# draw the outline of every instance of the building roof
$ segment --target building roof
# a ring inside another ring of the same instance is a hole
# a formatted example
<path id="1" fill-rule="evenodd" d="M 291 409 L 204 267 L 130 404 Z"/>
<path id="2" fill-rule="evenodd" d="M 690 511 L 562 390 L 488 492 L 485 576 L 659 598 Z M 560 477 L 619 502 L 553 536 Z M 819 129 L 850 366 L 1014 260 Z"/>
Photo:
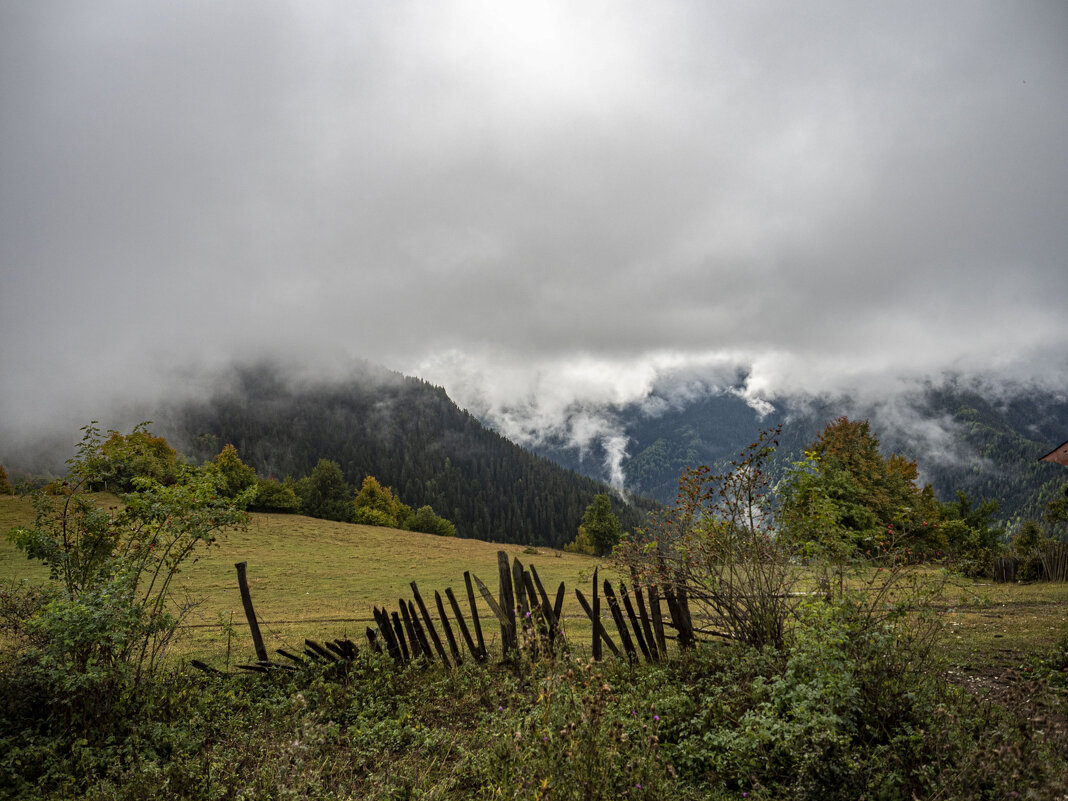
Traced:
<path id="1" fill-rule="evenodd" d="M 1066 441 L 1044 456 L 1040 457 L 1040 461 L 1045 461 L 1068 466 L 1068 441 Z"/>

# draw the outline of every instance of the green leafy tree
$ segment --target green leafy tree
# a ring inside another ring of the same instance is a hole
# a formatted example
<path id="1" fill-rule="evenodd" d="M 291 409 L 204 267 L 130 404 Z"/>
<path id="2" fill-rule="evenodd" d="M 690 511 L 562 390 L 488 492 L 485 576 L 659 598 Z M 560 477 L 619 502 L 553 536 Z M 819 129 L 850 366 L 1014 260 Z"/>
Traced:
<path id="1" fill-rule="evenodd" d="M 1020 560 L 1016 572 L 1016 579 L 1026 581 L 1040 579 L 1042 575 L 1041 551 L 1050 541 L 1039 522 L 1033 519 L 1024 521 L 1011 541 L 1012 550 L 1015 556 Z"/>
<path id="2" fill-rule="evenodd" d="M 916 463 L 896 454 L 884 458 L 879 451 L 879 441 L 866 420 L 853 421 L 841 416 L 826 427 L 807 449 L 805 461 L 795 466 L 780 487 L 782 535 L 784 542 L 802 550 L 821 549 L 827 553 L 837 551 L 876 553 L 900 536 L 924 538 L 939 514 L 931 488 L 917 487 L 918 470 Z"/>
<path id="3" fill-rule="evenodd" d="M 244 463 L 240 458 L 235 447 L 228 443 L 210 464 L 220 477 L 220 490 L 226 498 L 235 498 L 257 483 L 257 475 L 254 468 Z"/>
<path id="4" fill-rule="evenodd" d="M 83 731 L 109 714 L 109 705 L 136 688 L 142 677 L 155 672 L 180 622 L 192 605 L 178 601 L 171 593 L 172 581 L 181 568 L 214 541 L 219 530 L 247 522 L 239 507 L 244 499 L 227 499 L 220 495 L 218 477 L 212 471 L 179 465 L 167 486 L 152 477 L 134 476 L 132 490 L 121 497 L 121 505 L 101 506 L 91 490 L 116 473 L 116 449 L 106 449 L 95 426 L 86 426 L 81 444 L 58 494 L 39 492 L 34 495 L 34 525 L 12 528 L 9 537 L 18 549 L 47 566 L 53 585 L 23 626 L 30 643 L 22 665 L 45 695 L 36 699 L 45 709 L 63 716 L 69 731 Z"/>
<path id="5" fill-rule="evenodd" d="M 301 508 L 305 514 L 314 517 L 350 523 L 354 515 L 351 500 L 351 491 L 343 476 L 340 466 L 335 462 L 321 458 L 302 487 L 305 493 L 301 499 Z"/>
<path id="6" fill-rule="evenodd" d="M 436 514 L 430 505 L 424 505 L 415 511 L 406 523 L 405 529 L 412 531 L 450 537 L 455 536 L 456 532 L 455 526 L 448 520 Z"/>
<path id="7" fill-rule="evenodd" d="M 612 510 L 609 496 L 605 492 L 595 496 L 592 502 L 584 512 L 581 526 L 585 529 L 597 555 L 605 555 L 611 552 L 622 536 L 622 529 L 618 520 Z"/>
<path id="8" fill-rule="evenodd" d="M 993 525 L 1000 506 L 996 500 L 985 500 L 977 503 L 963 491 L 958 491 L 955 500 L 941 506 L 942 521 L 939 525 L 940 534 L 946 541 L 953 560 L 959 570 L 969 577 L 990 577 L 993 573 L 993 559 L 1001 547 L 1002 530 Z"/>
<path id="9" fill-rule="evenodd" d="M 295 513 L 300 511 L 301 503 L 292 483 L 284 483 L 266 478 L 257 478 L 255 496 L 249 508 L 254 511 L 281 513 Z"/>

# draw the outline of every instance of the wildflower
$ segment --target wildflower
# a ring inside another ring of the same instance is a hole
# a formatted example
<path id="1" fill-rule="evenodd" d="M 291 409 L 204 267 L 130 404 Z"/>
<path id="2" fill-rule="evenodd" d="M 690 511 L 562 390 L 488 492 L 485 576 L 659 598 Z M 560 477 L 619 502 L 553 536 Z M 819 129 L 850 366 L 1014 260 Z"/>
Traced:
<path id="1" fill-rule="evenodd" d="M 654 715 L 653 718 L 654 721 L 658 722 L 660 721 L 660 717 L 658 715 Z"/>

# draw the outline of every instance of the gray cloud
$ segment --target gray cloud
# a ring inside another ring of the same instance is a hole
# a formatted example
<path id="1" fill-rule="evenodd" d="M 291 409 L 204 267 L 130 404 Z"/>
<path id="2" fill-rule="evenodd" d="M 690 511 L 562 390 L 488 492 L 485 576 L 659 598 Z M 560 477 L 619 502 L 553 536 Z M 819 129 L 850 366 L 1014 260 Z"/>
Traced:
<path id="1" fill-rule="evenodd" d="M 1066 371 L 1068 152 L 1068 10 L 1059 2 L 945 4 L 905 3 L 862 9 L 853 4 L 541 3 L 523 9 L 475 0 L 438 3 L 25 3 L 0 8 L 0 447 L 48 422 L 90 419 L 112 399 L 190 391 L 189 370 L 267 354 L 324 369 L 362 356 L 442 383 L 460 402 L 506 421 L 517 435 L 560 425 L 571 403 L 639 400 L 666 370 L 749 371 L 749 395 L 864 387 L 948 369 L 992 371 L 1022 380 L 1062 380 Z"/>

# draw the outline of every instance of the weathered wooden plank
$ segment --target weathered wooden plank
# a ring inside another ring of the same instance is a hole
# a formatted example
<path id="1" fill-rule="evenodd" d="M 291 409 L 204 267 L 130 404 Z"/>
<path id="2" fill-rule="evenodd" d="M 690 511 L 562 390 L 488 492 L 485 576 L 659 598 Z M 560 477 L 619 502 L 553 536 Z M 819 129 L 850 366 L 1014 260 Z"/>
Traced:
<path id="1" fill-rule="evenodd" d="M 439 615 L 446 637 L 448 643 L 456 665 L 462 664 L 462 657 L 454 636 L 439 592 L 435 590 L 435 600 Z"/>
<path id="2" fill-rule="evenodd" d="M 416 582 L 412 581 L 410 583 L 415 601 L 426 625 L 426 629 L 443 664 L 447 667 L 452 666 L 445 651 L 440 638 L 434 626 L 430 615 L 418 589 Z"/>
<path id="3" fill-rule="evenodd" d="M 417 660 L 423 653 L 423 651 L 420 640 L 416 635 L 416 631 L 413 624 L 413 616 L 409 612 L 408 603 L 403 599 L 398 599 L 400 609 L 406 635 L 410 650 L 411 660 Z"/>
<path id="4" fill-rule="evenodd" d="M 267 653 L 252 602 L 246 572 L 247 566 L 246 562 L 235 563 L 241 598 L 253 641 L 258 661 L 269 661 Z"/>
<path id="5" fill-rule="evenodd" d="M 428 640 L 422 627 L 414 603 L 408 600 L 407 605 L 408 611 L 412 622 L 412 626 L 419 644 L 421 653 L 429 662 L 433 662 L 434 657 Z"/>
<path id="6" fill-rule="evenodd" d="M 305 643 L 306 649 L 310 649 L 315 654 L 327 661 L 335 662 L 338 661 L 337 657 L 319 643 L 313 640 L 305 639 Z"/>
<path id="7" fill-rule="evenodd" d="M 366 626 L 365 631 L 365 635 L 371 648 L 377 653 L 383 653 L 382 643 L 379 639 L 375 629 Z"/>
<path id="8" fill-rule="evenodd" d="M 518 630 L 516 624 L 516 606 L 513 592 L 512 577 L 507 552 L 498 550 L 499 592 L 499 609 L 503 610 L 505 617 L 501 620 L 503 657 L 506 661 L 518 655 Z"/>
<path id="9" fill-rule="evenodd" d="M 680 627 L 678 628 L 680 648 L 688 648 L 694 646 L 696 642 L 692 620 L 689 607 L 687 594 L 684 582 L 676 582 L 676 599 L 680 614 Z"/>
<path id="10" fill-rule="evenodd" d="M 276 649 L 276 653 L 283 656 L 297 664 L 302 666 L 307 664 L 307 661 L 302 657 L 292 653 L 284 649 L 278 648 L 280 649 Z"/>
<path id="11" fill-rule="evenodd" d="M 471 635 L 463 616 L 458 602 L 451 588 L 446 588 L 445 592 L 451 606 L 462 636 L 472 657 L 477 661 L 481 662 L 485 660 L 485 655 L 479 648 L 472 639 Z"/>
<path id="12" fill-rule="evenodd" d="M 622 657 L 620 652 L 608 634 L 598 616 L 595 615 L 592 608 L 580 589 L 576 588 L 576 596 L 580 604 L 590 619 L 594 631 L 615 656 Z"/>
<path id="13" fill-rule="evenodd" d="M 530 573 L 526 570 L 520 570 L 523 589 L 523 594 L 528 611 L 523 614 L 526 621 L 526 627 L 531 633 L 530 639 L 531 659 L 538 659 L 538 646 L 539 640 L 544 640 L 549 648 L 549 632 L 543 615 L 538 612 L 540 606 Z"/>
<path id="14" fill-rule="evenodd" d="M 392 628 L 388 617 L 384 609 L 380 610 L 376 607 L 373 607 L 373 614 L 379 629 L 380 634 L 386 644 L 386 650 L 396 663 L 404 661 L 401 654 L 400 648 L 397 642 L 395 633 Z"/>
<path id="15" fill-rule="evenodd" d="M 605 579 L 602 585 L 605 597 L 608 603 L 610 611 L 619 633 L 622 645 L 628 657 L 632 662 L 637 661 L 637 657 L 635 648 L 628 631 L 619 604 L 609 581 Z"/>
<path id="16" fill-rule="evenodd" d="M 667 659 L 667 652 L 658 585 L 650 585 L 648 590 L 650 614 L 652 619 L 652 624 L 657 647 L 662 659 Z"/>
<path id="17" fill-rule="evenodd" d="M 555 601 L 553 608 L 554 616 L 557 621 L 562 621 L 562 609 L 565 592 L 565 585 L 563 581 L 561 581 L 558 588 Z"/>
<path id="18" fill-rule="evenodd" d="M 326 641 L 323 645 L 341 659 L 346 660 L 351 658 L 347 651 L 339 642 L 333 641 Z"/>
<path id="19" fill-rule="evenodd" d="M 506 627 L 511 625 L 508 616 L 502 608 L 484 583 L 475 575 L 474 580 L 491 610 L 498 619 L 502 626 Z"/>
<path id="20" fill-rule="evenodd" d="M 397 612 L 391 613 L 392 626 L 398 642 L 398 645 L 401 651 L 403 661 L 406 663 L 410 661 L 412 657 L 409 651 L 408 645 L 406 641 L 404 627 L 400 618 Z"/>
<path id="21" fill-rule="evenodd" d="M 527 595 L 523 580 L 524 568 L 519 559 L 515 558 L 511 566 L 512 585 L 514 592 L 515 604 L 514 608 L 519 624 L 524 632 L 528 630 L 531 624 L 527 599 Z M 518 637 L 519 628 L 515 629 Z"/>
<path id="22" fill-rule="evenodd" d="M 465 570 L 464 576 L 467 593 L 472 619 L 472 624 L 475 632 L 477 645 L 482 657 L 478 661 L 485 661 L 488 657 L 487 651 L 480 623 L 470 572 Z"/>
<path id="23" fill-rule="evenodd" d="M 634 632 L 634 638 L 647 662 L 651 662 L 652 658 L 644 637 L 641 626 L 636 615 L 625 584 L 621 582 L 619 586 L 620 590 L 620 594 L 626 613 Z"/>
<path id="24" fill-rule="evenodd" d="M 197 659 L 193 659 L 190 663 L 192 666 L 204 672 L 214 675 L 226 675 L 225 673 Z"/>
<path id="25" fill-rule="evenodd" d="M 655 641 L 650 621 L 649 613 L 646 607 L 642 589 L 637 580 L 637 576 L 633 575 L 633 585 L 632 583 L 637 609 L 651 658 L 655 661 L 659 661 L 662 658 Z"/>
<path id="26" fill-rule="evenodd" d="M 600 621 L 600 598 L 598 584 L 598 572 L 599 568 L 595 567 L 593 576 L 592 599 L 593 599 L 591 616 L 594 618 L 593 637 L 593 657 L 595 661 L 600 661 L 603 657 L 603 653 L 601 645 L 602 632 L 604 632 L 604 628 Z M 603 634 L 607 639 L 607 633 Z"/>
<path id="27" fill-rule="evenodd" d="M 536 588 L 541 600 L 542 609 L 550 635 L 550 645 L 558 639 L 566 649 L 566 643 L 560 622 L 559 616 L 550 602 L 547 594 L 535 567 L 531 565 L 529 570 Z M 562 592 L 563 584 L 560 586 Z"/>

